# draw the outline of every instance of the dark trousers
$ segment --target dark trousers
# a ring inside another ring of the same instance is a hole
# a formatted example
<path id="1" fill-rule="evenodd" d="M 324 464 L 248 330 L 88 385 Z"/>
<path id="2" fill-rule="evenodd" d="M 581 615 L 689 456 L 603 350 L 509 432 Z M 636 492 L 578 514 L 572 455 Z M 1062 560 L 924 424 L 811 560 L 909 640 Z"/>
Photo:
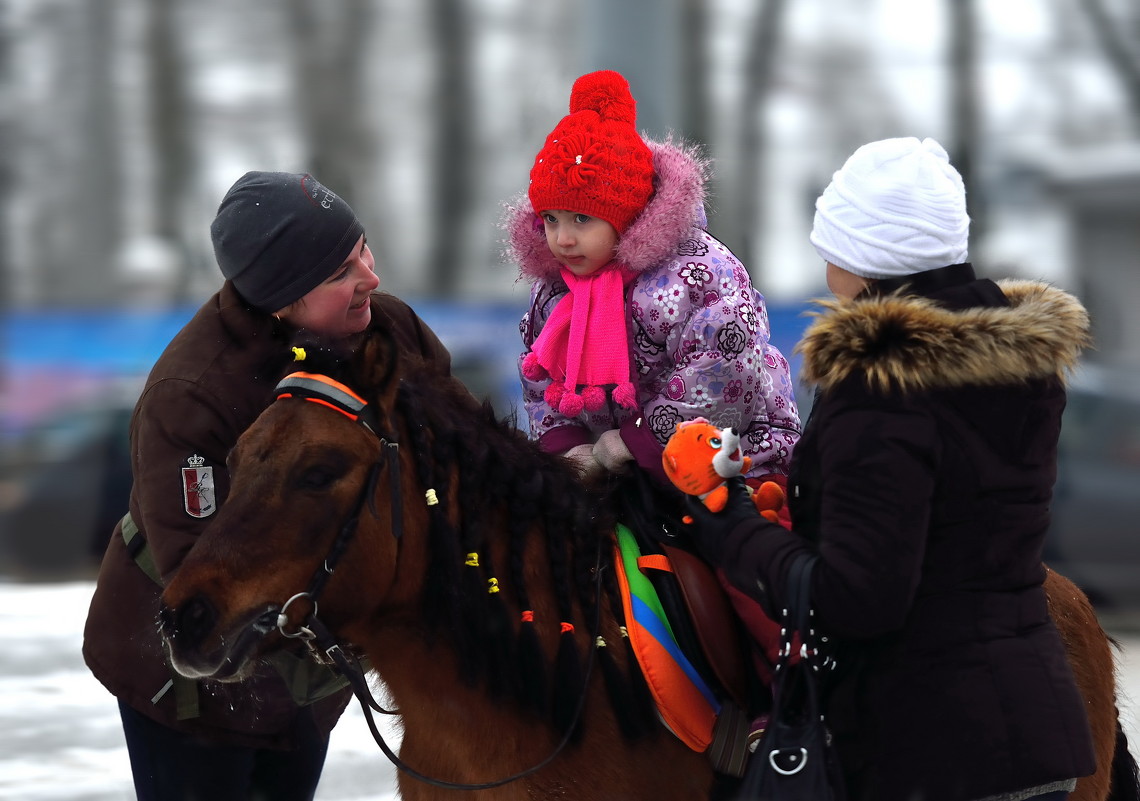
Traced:
<path id="1" fill-rule="evenodd" d="M 307 712 L 298 717 L 298 750 L 285 751 L 215 745 L 198 737 L 181 733 L 160 724 L 120 702 L 119 707 L 129 754 L 136 794 L 139 801 L 311 801 L 315 793 L 328 749 L 328 737 L 321 735 Z"/>

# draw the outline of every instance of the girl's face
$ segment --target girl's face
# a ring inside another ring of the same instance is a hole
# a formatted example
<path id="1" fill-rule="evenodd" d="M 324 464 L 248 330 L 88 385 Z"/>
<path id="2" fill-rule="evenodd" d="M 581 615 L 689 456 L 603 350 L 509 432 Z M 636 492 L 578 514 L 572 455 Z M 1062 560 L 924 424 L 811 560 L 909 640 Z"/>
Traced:
<path id="1" fill-rule="evenodd" d="M 592 274 L 612 261 L 619 236 L 615 228 L 609 223 L 599 218 L 566 210 L 547 210 L 541 214 L 549 247 L 555 258 L 576 276 L 584 277 Z"/>
<path id="2" fill-rule="evenodd" d="M 363 332 L 371 320 L 370 294 L 379 286 L 379 279 L 375 273 L 375 261 L 363 234 L 357 241 L 348 258 L 324 281 L 298 300 L 278 313 L 279 318 L 297 328 L 304 328 L 324 336 L 340 338 Z"/>

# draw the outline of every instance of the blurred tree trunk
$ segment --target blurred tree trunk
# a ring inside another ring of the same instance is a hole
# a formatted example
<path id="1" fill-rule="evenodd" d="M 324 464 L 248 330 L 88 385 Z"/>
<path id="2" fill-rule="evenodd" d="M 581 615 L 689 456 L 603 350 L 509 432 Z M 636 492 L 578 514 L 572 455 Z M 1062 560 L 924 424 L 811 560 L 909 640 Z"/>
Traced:
<path id="1" fill-rule="evenodd" d="M 188 301 L 192 279 L 191 272 L 194 262 L 187 232 L 184 227 L 197 168 L 189 137 L 190 119 L 186 70 L 176 26 L 174 0 L 149 0 L 146 6 L 149 11 L 146 51 L 150 101 L 148 105 L 154 150 L 154 234 L 169 245 L 177 256 L 178 272 L 172 294 L 174 302 Z"/>
<path id="2" fill-rule="evenodd" d="M 980 83 L 977 76 L 977 14 L 974 0 L 946 0 L 950 26 L 949 54 L 951 83 L 950 118 L 953 132 L 947 149 L 952 162 L 961 174 L 966 188 L 967 207 L 971 218 L 971 242 L 978 243 L 987 228 L 985 187 L 981 185 L 978 168 L 981 136 L 981 100 Z"/>
<path id="3" fill-rule="evenodd" d="M 357 178 L 364 166 L 371 163 L 370 131 L 364 114 L 369 105 L 365 86 L 371 51 L 369 40 L 375 4 L 369 0 L 343 0 L 337 3 L 318 3 L 311 0 L 288 0 L 287 10 L 293 43 L 295 77 L 301 129 L 308 152 L 304 168 L 335 193 L 342 196 L 357 208 L 365 190 Z M 363 221 L 368 231 L 371 221 Z"/>
<path id="4" fill-rule="evenodd" d="M 725 240 L 731 247 L 739 247 L 742 258 L 755 272 L 760 268 L 759 261 L 765 234 L 766 159 L 768 147 L 766 109 L 776 70 L 778 48 L 787 0 L 764 0 L 754 17 L 752 31 L 747 38 L 743 94 L 739 126 L 740 155 L 733 204 L 733 214 L 726 215 L 737 223 L 735 232 L 729 225 Z"/>
<path id="5" fill-rule="evenodd" d="M 11 54 L 12 24 L 9 18 L 10 10 L 6 5 L 0 7 L 0 186 L 14 186 L 13 156 L 15 152 L 15 120 L 12 112 L 15 102 L 13 87 L 15 86 Z M 0 318 L 7 314 L 12 305 L 12 289 L 15 280 L 11 262 L 10 241 L 6 236 L 0 244 Z M 10 231 L 13 194 L 7 191 L 0 200 L 0 231 Z M 3 387 L 5 364 L 0 360 L 0 387 Z M 3 331 L 0 328 L 0 352 L 4 352 Z"/>
<path id="6" fill-rule="evenodd" d="M 468 43 L 470 32 L 468 15 L 464 0 L 433 0 L 428 8 L 436 58 L 435 75 L 436 86 L 433 99 L 437 129 L 434 133 L 433 155 L 431 163 L 433 189 L 430 214 L 437 224 L 428 227 L 433 233 L 428 250 L 429 292 L 439 296 L 451 295 L 457 292 L 464 259 L 473 256 L 467 244 L 468 211 L 472 194 L 472 172 L 469 168 L 478 147 L 479 131 L 473 111 L 472 89 L 469 77 L 474 68 Z"/>
<path id="7" fill-rule="evenodd" d="M 1111 18 L 1103 0 L 1084 0 L 1079 4 L 1086 14 L 1109 62 L 1119 76 L 1123 84 L 1132 109 L 1134 130 L 1140 124 L 1140 54 L 1129 45 L 1128 38 L 1123 32 L 1127 27 Z"/>
<path id="8" fill-rule="evenodd" d="M 712 141 L 712 118 L 710 98 L 711 82 L 709 78 L 710 64 L 709 21 L 706 0 L 682 0 L 681 10 L 682 18 L 680 27 L 685 36 L 685 45 L 680 48 L 684 61 L 680 76 L 682 96 L 682 135 L 687 141 L 700 143 L 707 150 Z"/>
<path id="9" fill-rule="evenodd" d="M 69 7 L 68 13 L 58 17 L 63 23 L 54 34 L 59 62 L 51 72 L 59 77 L 50 120 L 45 114 L 42 128 L 28 130 L 38 151 L 28 157 L 50 175 L 25 175 L 30 180 L 42 182 L 43 198 L 29 236 L 38 258 L 32 280 L 35 302 L 52 306 L 109 304 L 116 301 L 114 258 L 121 238 L 123 209 L 114 189 L 119 183 L 120 154 L 112 75 L 112 57 L 119 51 L 115 35 L 115 6 L 113 0 L 92 0 Z M 77 274 L 76 262 L 83 264 Z"/>

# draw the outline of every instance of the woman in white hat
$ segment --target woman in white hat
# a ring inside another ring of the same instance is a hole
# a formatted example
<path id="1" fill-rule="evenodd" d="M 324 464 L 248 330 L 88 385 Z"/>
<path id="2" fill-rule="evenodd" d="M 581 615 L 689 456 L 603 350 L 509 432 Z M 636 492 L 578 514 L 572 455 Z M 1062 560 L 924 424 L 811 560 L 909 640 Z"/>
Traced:
<path id="1" fill-rule="evenodd" d="M 776 610 L 786 601 L 787 565 L 798 552 L 818 553 L 812 587 L 817 624 L 835 643 L 838 668 L 832 676 L 827 709 L 850 798 L 859 801 L 955 801 L 1063 799 L 1095 766 L 1085 710 L 1046 605 L 1041 551 L 1049 521 L 1066 374 L 1090 340 L 1087 314 L 1076 298 L 1044 283 L 979 279 L 968 260 L 968 224 L 963 183 L 940 144 L 930 139 L 900 138 L 868 143 L 852 155 L 818 200 L 811 241 L 827 265 L 828 285 L 835 295 L 801 340 L 802 377 L 818 388 L 817 401 L 792 459 L 789 492 L 794 534 L 760 517 L 742 492 L 719 516 L 692 506 L 702 550 L 741 589 Z"/>

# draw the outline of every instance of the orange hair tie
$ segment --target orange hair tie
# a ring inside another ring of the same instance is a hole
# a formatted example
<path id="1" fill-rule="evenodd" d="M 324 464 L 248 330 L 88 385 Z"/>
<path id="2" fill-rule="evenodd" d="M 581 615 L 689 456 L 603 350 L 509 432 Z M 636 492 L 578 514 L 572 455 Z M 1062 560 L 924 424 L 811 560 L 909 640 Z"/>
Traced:
<path id="1" fill-rule="evenodd" d="M 525 623 L 532 623 L 534 619 L 534 612 L 531 610 L 524 610 L 521 615 L 521 621 Z"/>
<path id="2" fill-rule="evenodd" d="M 565 633 L 574 632 L 574 626 L 570 623 L 565 621 L 561 623 L 561 632 Z"/>

